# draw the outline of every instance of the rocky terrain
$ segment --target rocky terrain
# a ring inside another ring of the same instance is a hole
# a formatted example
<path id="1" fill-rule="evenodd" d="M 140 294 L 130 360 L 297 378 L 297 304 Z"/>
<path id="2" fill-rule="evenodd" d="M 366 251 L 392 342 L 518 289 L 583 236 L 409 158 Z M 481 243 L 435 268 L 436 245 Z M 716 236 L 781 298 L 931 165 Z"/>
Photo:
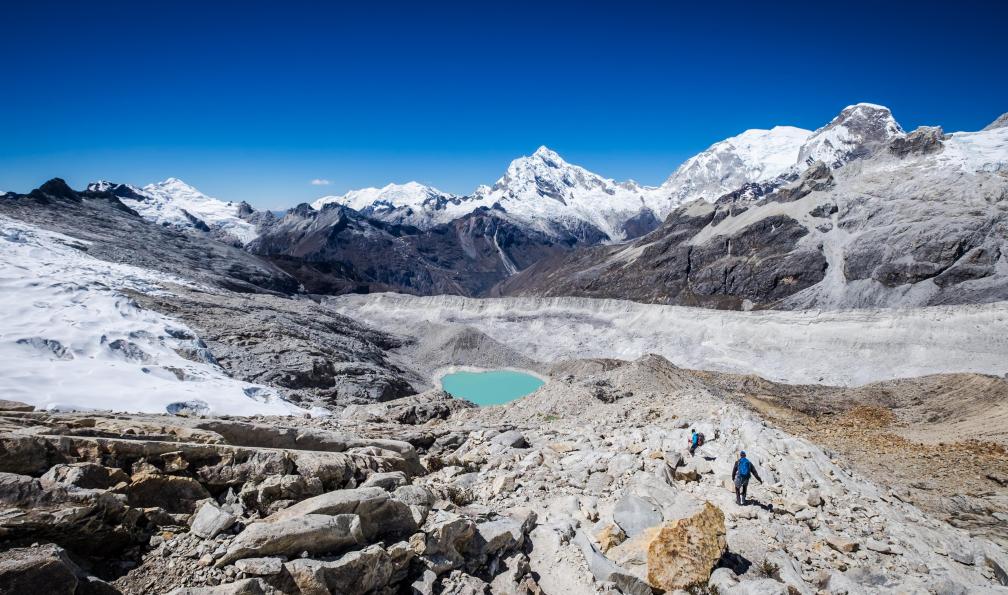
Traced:
<path id="1" fill-rule="evenodd" d="M 954 527 L 903 490 L 872 481 L 850 456 L 764 420 L 739 395 L 736 380 L 678 369 L 657 356 L 634 361 L 587 360 L 554 365 L 551 381 L 533 395 L 502 407 L 475 409 L 435 392 L 370 406 L 351 406 L 330 417 L 230 418 L 49 413 L 5 401 L 0 419 L 0 496 L 5 504 L 0 529 L 6 551 L 0 564 L 0 591 L 15 592 L 27 585 L 50 584 L 52 593 L 644 593 L 676 591 L 734 593 L 994 593 L 1008 584 L 1006 549 L 983 532 Z M 750 485 L 750 504 L 738 507 L 729 486 L 731 466 L 739 448 L 748 451 L 765 483 Z M 977 488 L 1003 509 L 1008 458 L 1002 450 L 986 461 L 992 479 Z M 693 426 L 708 436 L 693 458 L 684 449 Z M 942 485 L 955 480 L 938 474 L 921 480 Z"/>

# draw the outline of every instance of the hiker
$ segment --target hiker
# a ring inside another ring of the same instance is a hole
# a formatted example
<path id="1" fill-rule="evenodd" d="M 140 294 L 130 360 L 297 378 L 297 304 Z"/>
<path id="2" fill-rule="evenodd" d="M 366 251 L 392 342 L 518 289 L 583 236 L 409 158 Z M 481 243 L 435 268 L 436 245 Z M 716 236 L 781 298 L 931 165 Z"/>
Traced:
<path id="1" fill-rule="evenodd" d="M 763 482 L 751 461 L 746 456 L 746 451 L 740 451 L 738 460 L 735 462 L 732 473 L 735 489 L 736 500 L 739 505 L 746 505 L 746 500 L 747 486 L 751 475 L 753 476 L 762 484 Z"/>
<path id="2" fill-rule="evenodd" d="M 691 429 L 691 433 L 689 453 L 693 457 L 696 449 L 702 444 L 703 440 L 703 435 L 697 433 L 695 429 Z"/>

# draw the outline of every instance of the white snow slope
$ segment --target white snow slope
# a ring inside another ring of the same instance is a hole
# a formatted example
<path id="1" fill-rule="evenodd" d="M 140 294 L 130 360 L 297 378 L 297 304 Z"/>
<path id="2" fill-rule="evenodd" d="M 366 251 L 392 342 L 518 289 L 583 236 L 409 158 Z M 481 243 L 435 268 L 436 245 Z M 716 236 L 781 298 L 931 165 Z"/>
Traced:
<path id="1" fill-rule="evenodd" d="M 662 355 L 677 365 L 687 368 L 757 374 L 774 381 L 854 386 L 881 380 L 949 372 L 975 372 L 1001 375 L 1008 372 L 1008 302 L 979 305 L 875 310 L 738 312 L 585 298 L 519 298 L 475 299 L 452 296 L 417 297 L 394 294 L 344 295 L 325 300 L 325 306 L 381 329 L 424 333 L 424 324 L 472 327 L 522 354 L 542 362 L 595 357 L 606 357 L 632 360 L 649 353 Z"/>
<path id="2" fill-rule="evenodd" d="M 198 412 L 239 415 L 304 413 L 301 409 L 283 400 L 272 389 L 234 380 L 225 374 L 193 332 L 177 320 L 140 308 L 118 289 L 156 293 L 164 284 L 188 284 L 181 279 L 131 266 L 97 260 L 80 250 L 87 243 L 0 216 L 0 398 L 12 399 L 48 409 L 101 410 L 162 413 L 181 407 Z M 203 361 L 195 362 L 180 356 L 176 349 L 203 356 Z"/>
<path id="3" fill-rule="evenodd" d="M 812 132 L 804 129 L 787 126 L 777 126 L 770 130 L 752 129 L 717 143 L 683 163 L 661 187 L 676 205 L 702 198 L 711 201 L 748 183 L 769 181 L 793 169 L 798 161 L 799 152 Z"/>
<path id="4" fill-rule="evenodd" d="M 207 196 L 195 188 L 176 178 L 169 178 L 161 182 L 145 186 L 141 189 L 133 187 L 134 191 L 146 198 L 143 200 L 121 199 L 123 203 L 136 211 L 144 218 L 159 224 L 166 225 L 180 229 L 194 229 L 194 223 L 186 213 L 203 222 L 210 228 L 233 237 L 244 245 L 257 237 L 258 233 L 255 225 L 238 217 L 239 204 L 223 201 Z M 89 185 L 92 189 L 101 190 L 111 184 L 102 181 Z"/>

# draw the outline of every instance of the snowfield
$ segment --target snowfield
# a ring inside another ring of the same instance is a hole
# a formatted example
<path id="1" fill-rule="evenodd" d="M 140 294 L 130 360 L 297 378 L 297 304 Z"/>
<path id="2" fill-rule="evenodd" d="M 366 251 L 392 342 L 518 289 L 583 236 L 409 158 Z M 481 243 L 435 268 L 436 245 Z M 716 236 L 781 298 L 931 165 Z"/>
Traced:
<path id="1" fill-rule="evenodd" d="M 279 398 L 274 389 L 237 381 L 227 376 L 192 330 L 168 317 L 138 307 L 122 290 L 155 293 L 170 284 L 193 286 L 182 279 L 136 267 L 98 260 L 86 254 L 87 243 L 0 216 L 0 349 L 0 397 L 54 410 L 104 410 L 159 413 L 178 412 L 243 415 L 304 413 L 301 409 Z"/>
<path id="2" fill-rule="evenodd" d="M 1008 372 L 1008 302 L 981 305 L 877 310 L 741 312 L 646 304 L 627 301 L 583 298 L 521 298 L 475 299 L 450 296 L 418 297 L 395 294 L 347 295 L 326 300 L 324 305 L 383 330 L 421 334 L 425 325 L 472 327 L 524 355 L 548 364 L 558 360 L 602 357 L 632 360 L 648 353 L 660 354 L 679 366 L 696 369 L 755 374 L 780 382 L 856 386 L 875 381 L 948 372 L 973 372 L 1002 375 Z"/>

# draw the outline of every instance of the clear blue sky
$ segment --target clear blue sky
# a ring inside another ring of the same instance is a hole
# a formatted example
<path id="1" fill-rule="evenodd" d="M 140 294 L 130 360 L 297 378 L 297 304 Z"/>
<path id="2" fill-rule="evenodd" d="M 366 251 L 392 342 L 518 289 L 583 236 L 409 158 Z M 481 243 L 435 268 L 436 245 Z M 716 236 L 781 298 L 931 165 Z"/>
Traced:
<path id="1" fill-rule="evenodd" d="M 79 187 L 98 178 L 142 184 L 175 175 L 218 197 L 275 209 L 356 187 L 415 179 L 458 194 L 498 179 L 511 159 L 547 144 L 566 158 L 609 177 L 659 184 L 682 160 L 720 139 L 750 128 L 789 124 L 815 129 L 849 103 L 868 101 L 888 105 L 905 128 L 937 123 L 949 130 L 976 130 L 1008 109 L 1006 3 L 969 1 L 886 3 L 579 2 L 568 4 L 510 1 L 485 3 L 279 2 L 13 2 L 5 4 L 0 50 L 0 190 L 25 191 L 56 175 Z M 328 187 L 310 185 L 316 177 L 332 181 Z"/>

